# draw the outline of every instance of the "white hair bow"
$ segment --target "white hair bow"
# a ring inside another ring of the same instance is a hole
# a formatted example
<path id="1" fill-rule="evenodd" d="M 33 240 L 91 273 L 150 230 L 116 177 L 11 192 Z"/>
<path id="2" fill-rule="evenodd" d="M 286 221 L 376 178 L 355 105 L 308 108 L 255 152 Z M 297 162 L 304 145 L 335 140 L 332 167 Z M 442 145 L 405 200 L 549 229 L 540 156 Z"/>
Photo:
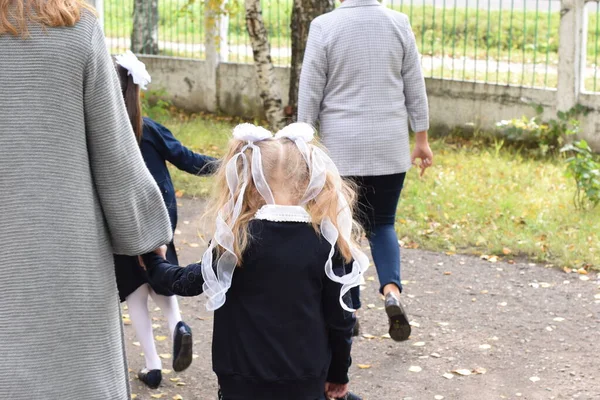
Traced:
<path id="1" fill-rule="evenodd" d="M 229 200 L 217 215 L 216 229 L 212 242 L 202 258 L 202 272 L 204 280 L 204 292 L 208 297 L 207 310 L 216 310 L 225 303 L 227 291 L 231 285 L 234 271 L 239 261 L 234 250 L 234 235 L 232 229 L 240 214 L 245 191 L 249 181 L 248 160 L 245 153 L 247 149 L 252 149 L 252 178 L 258 191 L 268 204 L 275 204 L 274 198 L 263 172 L 260 148 L 254 143 L 273 138 L 273 134 L 266 129 L 249 124 L 240 124 L 234 130 L 233 135 L 236 139 L 248 142 L 226 165 L 226 178 L 229 191 Z M 338 210 L 337 225 L 339 229 L 327 218 L 320 222 L 321 230 L 323 236 L 332 247 L 325 265 L 325 271 L 328 278 L 341 284 L 340 305 L 346 310 L 352 312 L 352 308 L 348 307 L 343 300 L 343 296 L 352 288 L 360 285 L 360 279 L 369 266 L 368 257 L 358 248 L 351 246 L 351 253 L 354 259 L 351 271 L 347 274 L 338 277 L 333 270 L 333 261 L 337 240 L 340 235 L 347 243 L 351 243 L 352 225 L 352 213 L 342 192 L 340 183 L 338 189 Z M 316 198 L 323 189 L 328 171 L 339 174 L 332 160 L 320 149 L 309 144 L 314 139 L 314 129 L 307 124 L 297 123 L 288 126 L 277 133 L 274 138 L 286 138 L 294 141 L 309 167 L 311 178 L 300 205 L 304 206 L 310 201 Z M 214 250 L 220 245 L 223 251 L 214 269 Z M 238 159 L 242 160 L 241 178 L 238 169 Z M 241 181 L 241 186 L 237 197 L 234 196 Z"/>
<path id="2" fill-rule="evenodd" d="M 145 64 L 138 59 L 132 52 L 128 50 L 123 54 L 115 57 L 117 64 L 123 67 L 128 71 L 128 75 L 132 76 L 133 80 L 135 84 L 140 86 L 141 89 L 146 90 L 148 85 L 151 81 L 151 77 L 147 71 Z"/>

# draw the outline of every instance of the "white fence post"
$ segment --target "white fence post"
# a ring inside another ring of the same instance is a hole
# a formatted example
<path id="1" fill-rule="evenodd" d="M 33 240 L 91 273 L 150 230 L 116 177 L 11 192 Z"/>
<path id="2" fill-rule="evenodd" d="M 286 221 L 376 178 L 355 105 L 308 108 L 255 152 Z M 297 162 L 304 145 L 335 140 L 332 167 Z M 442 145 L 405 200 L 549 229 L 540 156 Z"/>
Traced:
<path id="1" fill-rule="evenodd" d="M 559 53 L 557 95 L 556 103 L 558 111 L 566 111 L 570 109 L 578 103 L 579 97 L 584 87 L 588 17 L 585 5 L 585 0 L 561 0 L 561 16 L 559 32 Z"/>

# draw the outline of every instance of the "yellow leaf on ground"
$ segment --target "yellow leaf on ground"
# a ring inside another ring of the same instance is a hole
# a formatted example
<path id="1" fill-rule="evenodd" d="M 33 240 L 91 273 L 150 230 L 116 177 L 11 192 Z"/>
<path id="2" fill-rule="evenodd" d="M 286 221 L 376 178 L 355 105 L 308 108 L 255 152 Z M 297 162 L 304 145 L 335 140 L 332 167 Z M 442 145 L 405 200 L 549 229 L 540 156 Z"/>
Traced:
<path id="1" fill-rule="evenodd" d="M 417 342 L 413 344 L 413 346 L 420 347 L 421 347 L 425 346 L 425 342 Z"/>
<path id="2" fill-rule="evenodd" d="M 504 247 L 502 251 L 504 253 L 502 254 L 508 255 L 512 253 L 511 249 L 510 249 L 506 247 Z"/>
<path id="3" fill-rule="evenodd" d="M 376 307 L 375 304 L 368 304 L 367 307 L 368 309 L 372 309 Z"/>
<path id="4" fill-rule="evenodd" d="M 133 342 L 133 345 L 137 347 L 140 347 L 141 346 L 140 342 Z"/>
<path id="5" fill-rule="evenodd" d="M 451 379 L 453 379 L 454 375 L 450 373 L 447 373 L 443 374 L 443 377 L 450 380 Z"/>
<path id="6" fill-rule="evenodd" d="M 181 378 L 175 377 L 177 378 L 169 378 L 170 381 L 175 383 L 181 381 Z"/>
<path id="7" fill-rule="evenodd" d="M 414 372 L 417 373 L 422 371 L 422 368 L 419 366 L 411 366 L 409 369 L 410 372 Z"/>
<path id="8" fill-rule="evenodd" d="M 169 359 L 173 356 L 172 355 L 167 353 L 162 353 L 164 354 L 160 354 L 159 357 L 163 359 Z"/>
<path id="9" fill-rule="evenodd" d="M 435 395 L 434 398 L 436 400 L 443 400 L 444 398 L 444 396 L 440 395 Z"/>
<path id="10" fill-rule="evenodd" d="M 375 278 L 373 277 L 369 277 L 368 276 L 367 281 L 375 281 Z"/>
<path id="11" fill-rule="evenodd" d="M 479 346 L 480 349 L 485 350 L 490 349 L 491 347 L 491 345 L 487 344 L 483 344 Z"/>
<path id="12" fill-rule="evenodd" d="M 566 319 L 561 317 L 557 317 L 553 319 L 556 322 L 562 322 Z"/>
<path id="13" fill-rule="evenodd" d="M 152 327 L 153 329 L 157 329 L 161 328 L 161 325 L 159 324 L 153 324 Z"/>
<path id="14" fill-rule="evenodd" d="M 382 338 L 387 339 L 391 339 L 391 337 L 389 333 L 385 333 L 387 334 L 382 335 Z"/>
<path id="15" fill-rule="evenodd" d="M 171 399 L 176 400 L 183 400 L 183 397 L 182 396 L 178 394 L 179 395 L 176 395 Z"/>
<path id="16" fill-rule="evenodd" d="M 189 246 L 193 248 L 198 248 L 199 246 L 199 244 L 197 243 L 190 243 Z"/>
<path id="17" fill-rule="evenodd" d="M 362 334 L 363 338 L 368 339 L 373 339 L 376 337 L 370 334 L 363 334 L 363 336 Z"/>
<path id="18" fill-rule="evenodd" d="M 177 381 L 176 386 L 185 386 L 187 385 L 183 382 L 178 382 Z"/>
<path id="19" fill-rule="evenodd" d="M 453 370 L 452 372 L 459 375 L 464 376 L 468 376 L 472 374 L 471 370 L 467 369 L 456 369 L 458 370 Z"/>
<path id="20" fill-rule="evenodd" d="M 172 371 L 168 369 L 162 369 L 162 373 L 166 375 L 171 374 Z"/>
<path id="21" fill-rule="evenodd" d="M 155 399 L 159 399 L 163 398 L 164 394 L 160 393 L 162 394 L 154 394 L 150 396 L 151 398 Z"/>
<path id="22" fill-rule="evenodd" d="M 536 376 L 529 378 L 529 380 L 535 383 L 536 382 L 540 381 L 540 378 L 538 377 L 534 377 Z"/>
<path id="23" fill-rule="evenodd" d="M 475 374 L 483 374 L 487 373 L 487 370 L 485 368 L 479 367 L 475 369 L 472 372 Z"/>
<path id="24" fill-rule="evenodd" d="M 138 398 L 137 394 L 132 394 L 131 397 L 132 400 L 134 400 Z"/>
<path id="25" fill-rule="evenodd" d="M 589 274 L 588 273 L 588 271 L 586 270 L 587 269 L 581 268 L 577 270 L 578 274 L 585 275 Z"/>
<path id="26" fill-rule="evenodd" d="M 580 280 L 585 281 L 589 281 L 590 279 L 589 277 L 585 275 L 581 275 L 579 278 Z"/>
<path id="27" fill-rule="evenodd" d="M 178 229 L 176 229 L 174 233 L 176 235 L 180 235 L 183 233 Z"/>
<path id="28" fill-rule="evenodd" d="M 367 364 L 357 364 L 358 368 L 361 369 L 370 369 L 371 367 L 371 365 Z"/>
<path id="29" fill-rule="evenodd" d="M 453 273 L 449 271 L 445 271 L 444 274 L 444 275 L 448 275 L 447 276 L 452 274 Z"/>
<path id="30" fill-rule="evenodd" d="M 177 190 L 175 194 L 176 196 L 176 198 L 180 198 L 184 195 L 184 191 L 180 190 Z"/>
<path id="31" fill-rule="evenodd" d="M 130 319 L 126 318 L 123 319 L 123 324 L 126 325 L 130 325 L 132 324 Z"/>
<path id="32" fill-rule="evenodd" d="M 167 340 L 167 336 L 164 336 L 158 335 L 156 336 L 155 337 L 156 341 L 163 341 Z"/>
<path id="33" fill-rule="evenodd" d="M 414 321 L 410 321 L 410 326 L 414 327 L 418 327 L 416 328 L 420 327 L 420 324 Z"/>

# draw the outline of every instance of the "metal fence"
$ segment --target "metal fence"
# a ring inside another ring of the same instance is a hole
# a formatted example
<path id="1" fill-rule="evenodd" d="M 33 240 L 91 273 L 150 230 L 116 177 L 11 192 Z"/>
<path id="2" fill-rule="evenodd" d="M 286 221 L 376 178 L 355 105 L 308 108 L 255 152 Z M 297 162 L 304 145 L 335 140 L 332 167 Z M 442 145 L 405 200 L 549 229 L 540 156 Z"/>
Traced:
<path id="1" fill-rule="evenodd" d="M 385 5 L 409 16 L 422 56 L 422 65 L 426 77 L 527 87 L 556 88 L 557 74 L 560 14 L 560 0 L 384 0 Z M 204 9 L 203 0 L 137 0 L 143 4 L 158 1 L 157 41 L 160 54 L 200 59 L 204 58 Z M 274 63 L 281 66 L 289 66 L 291 58 L 290 18 L 293 0 L 262 0 L 263 15 L 270 38 Z M 228 25 L 227 37 L 222 40 L 222 46 L 227 46 L 227 62 L 252 63 L 252 51 L 245 23 L 244 0 L 230 0 L 227 5 Z M 105 0 L 105 31 L 112 51 L 121 51 L 130 47 L 133 21 L 134 0 Z M 588 22 L 587 55 L 585 71 L 585 88 L 589 91 L 600 91 L 598 79 L 598 63 L 600 56 L 600 3 L 588 3 Z M 150 7 L 142 8 L 141 12 L 150 13 Z"/>

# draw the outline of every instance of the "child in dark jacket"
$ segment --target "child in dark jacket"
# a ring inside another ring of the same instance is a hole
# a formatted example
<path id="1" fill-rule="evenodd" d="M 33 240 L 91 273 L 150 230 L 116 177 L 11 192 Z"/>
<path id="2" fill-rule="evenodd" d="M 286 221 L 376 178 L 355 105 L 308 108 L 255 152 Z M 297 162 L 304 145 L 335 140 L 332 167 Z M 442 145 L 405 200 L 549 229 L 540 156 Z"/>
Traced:
<path id="1" fill-rule="evenodd" d="M 213 205 L 216 215 L 216 232 L 200 263 L 181 268 L 153 253 L 143 256 L 151 280 L 182 296 L 194 296 L 204 293 L 208 298 L 207 308 L 215 311 L 213 339 L 213 368 L 218 378 L 222 400 L 321 400 L 327 397 L 340 398 L 347 394 L 352 332 L 355 322 L 347 292 L 358 284 L 369 262 L 353 240 L 352 193 L 329 158 L 318 146 L 311 144 L 313 129 L 305 124 L 290 125 L 274 137 L 266 130 L 244 123 L 236 128 L 228 152 L 218 173 Z"/>
<path id="2" fill-rule="evenodd" d="M 140 96 L 140 88 L 149 83 L 150 77 L 143 65 L 132 52 L 117 57 L 117 70 L 120 80 L 122 92 L 131 125 L 140 145 L 141 152 L 147 167 L 156 181 L 168 210 L 174 232 L 177 225 L 177 205 L 174 187 L 167 166 L 167 161 L 179 169 L 195 175 L 204 175 L 214 173 L 216 163 L 214 158 L 192 152 L 179 142 L 167 128 L 149 118 L 142 118 Z M 148 310 L 148 298 L 152 297 L 168 321 L 169 333 L 173 340 L 173 368 L 177 373 L 185 370 L 192 363 L 192 332 L 189 326 L 182 321 L 177 300 L 170 290 L 150 282 L 146 273 L 139 263 L 137 257 L 114 255 L 115 269 L 120 300 L 127 303 L 131 321 L 144 353 L 145 367 L 138 375 L 141 381 L 151 388 L 159 387 L 162 379 L 162 363 L 155 346 L 151 317 Z M 167 247 L 166 258 L 174 264 L 178 263 L 175 246 L 172 241 Z"/>

